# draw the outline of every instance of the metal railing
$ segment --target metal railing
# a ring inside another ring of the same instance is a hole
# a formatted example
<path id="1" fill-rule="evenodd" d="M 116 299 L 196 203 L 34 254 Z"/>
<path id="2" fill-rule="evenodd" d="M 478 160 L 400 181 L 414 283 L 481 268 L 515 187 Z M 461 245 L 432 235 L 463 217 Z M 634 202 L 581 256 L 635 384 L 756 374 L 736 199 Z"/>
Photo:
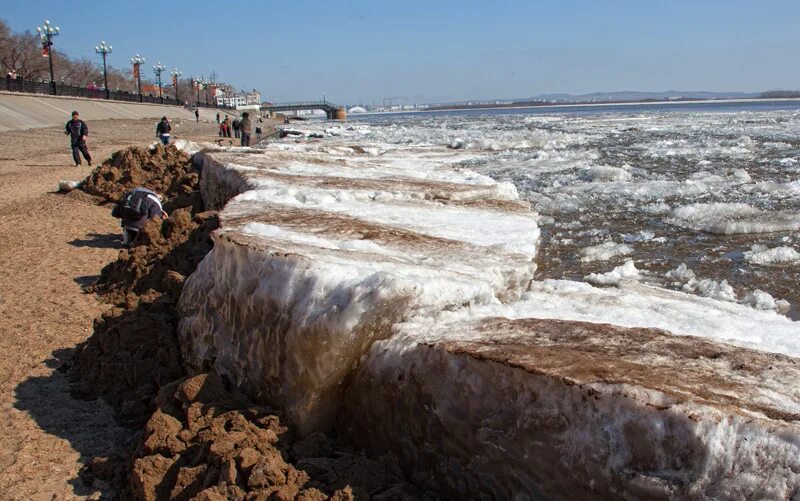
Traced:
<path id="1" fill-rule="evenodd" d="M 49 81 L 33 81 L 7 77 L 0 79 L 0 91 L 53 95 L 53 87 Z M 185 105 L 189 104 L 182 100 L 177 100 L 170 97 L 161 97 L 145 94 L 140 94 L 117 90 L 109 90 L 109 100 L 132 102 L 139 102 L 172 105 Z M 56 82 L 56 96 L 80 97 L 106 100 L 105 90 L 98 87 L 78 87 Z M 217 106 L 215 102 L 211 103 L 197 102 L 196 106 L 208 108 L 230 108 L 225 106 Z"/>

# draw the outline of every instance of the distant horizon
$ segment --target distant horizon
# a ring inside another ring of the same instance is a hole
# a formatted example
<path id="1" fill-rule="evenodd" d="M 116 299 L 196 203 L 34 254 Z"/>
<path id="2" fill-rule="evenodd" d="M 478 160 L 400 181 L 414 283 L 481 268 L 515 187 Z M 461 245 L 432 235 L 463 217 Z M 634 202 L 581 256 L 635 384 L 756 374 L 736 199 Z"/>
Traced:
<path id="1" fill-rule="evenodd" d="M 148 59 L 145 72 L 151 78 L 151 62 L 179 68 L 184 74 L 209 77 L 212 73 L 239 89 L 259 89 L 266 100 L 279 102 L 323 99 L 344 103 L 380 103 L 385 99 L 430 103 L 494 99 L 505 100 L 548 94 L 583 95 L 629 89 L 658 93 L 649 89 L 712 89 L 716 93 L 757 93 L 776 89 L 795 90 L 800 84 L 800 34 L 795 25 L 800 16 L 800 2 L 785 0 L 727 0 L 676 0 L 595 2 L 586 0 L 528 2 L 513 0 L 491 4 L 474 0 L 427 2 L 412 0 L 399 5 L 363 0 L 323 3 L 306 0 L 258 3 L 241 16 L 242 5 L 229 6 L 232 22 L 220 24 L 220 4 L 206 0 L 174 0 L 167 9 L 131 8 L 129 3 L 109 1 L 100 8 L 76 9 L 71 4 L 29 0 L 23 3 L 7 1 L 1 15 L 14 31 L 32 31 L 47 18 L 62 28 L 54 50 L 100 63 L 93 47 L 102 39 L 115 47 L 108 62 L 116 68 L 129 68 L 128 60 L 137 53 Z"/>
<path id="2" fill-rule="evenodd" d="M 631 90 L 600 92 L 593 92 L 578 94 L 551 92 L 512 98 L 504 98 L 490 97 L 466 99 L 456 99 L 449 101 L 423 102 L 410 103 L 403 101 L 392 101 L 392 104 L 442 105 L 459 104 L 470 102 L 500 101 L 505 102 L 518 102 L 548 98 L 555 99 L 555 96 L 562 96 L 566 98 L 585 99 L 595 96 L 595 97 L 631 94 L 638 94 L 643 96 L 627 98 L 620 97 L 621 100 L 656 99 L 660 96 L 673 95 L 691 99 L 709 99 L 722 98 L 737 99 L 756 98 L 766 93 L 773 92 L 795 92 L 800 93 L 800 89 L 779 88 L 751 92 L 743 91 L 731 91 L 723 92 L 700 90 L 689 91 L 685 90 L 649 91 Z M 361 105 L 372 105 L 363 101 L 346 103 L 350 106 Z M 337 102 L 332 97 L 328 101 Z"/>

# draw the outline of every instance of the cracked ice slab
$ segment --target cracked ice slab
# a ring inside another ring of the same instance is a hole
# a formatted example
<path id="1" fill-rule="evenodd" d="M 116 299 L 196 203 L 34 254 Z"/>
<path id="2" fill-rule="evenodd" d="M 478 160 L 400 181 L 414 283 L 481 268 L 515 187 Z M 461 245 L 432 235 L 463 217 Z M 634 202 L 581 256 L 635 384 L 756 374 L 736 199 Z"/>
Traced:
<path id="1" fill-rule="evenodd" d="M 302 433 L 329 427 L 336 417 L 339 431 L 375 453 L 394 451 L 415 479 L 453 497 L 670 498 L 788 499 L 798 496 L 798 419 L 800 415 L 797 324 L 774 313 L 632 283 L 606 289 L 569 281 L 531 282 L 537 230 L 534 217 L 509 186 L 452 165 L 473 153 L 431 147 L 315 143 L 270 144 L 265 153 L 233 150 L 205 154 L 202 184 L 205 202 L 224 208 L 214 250 L 187 281 L 181 300 L 181 335 L 185 359 L 192 370 L 215 368 L 253 396 L 282 404 Z"/>
<path id="2" fill-rule="evenodd" d="M 486 317 L 452 322 L 413 322 L 398 327 L 393 338 L 375 343 L 353 378 L 339 418 L 339 429 L 358 445 L 376 453 L 394 452 L 412 479 L 453 497 L 588 499 L 592 498 L 669 499 L 790 499 L 800 490 L 800 371 L 796 358 L 727 345 L 692 336 L 679 337 L 661 330 L 552 319 Z"/>
<path id="3" fill-rule="evenodd" d="M 442 310 L 512 300 L 520 296 L 533 278 L 536 243 L 539 237 L 538 216 L 517 200 L 514 187 L 466 172 L 423 161 L 421 169 L 398 168 L 392 159 L 364 164 L 364 177 L 358 178 L 360 164 L 343 157 L 314 174 L 321 164 L 311 155 L 289 151 L 274 158 L 274 153 L 213 152 L 204 154 L 202 192 L 209 205 L 224 206 L 214 248 L 186 283 L 182 294 L 180 331 L 185 361 L 191 369 L 215 368 L 255 397 L 281 403 L 302 432 L 329 427 L 338 408 L 343 383 L 374 340 L 389 337 L 392 324 L 420 314 L 430 315 Z"/>

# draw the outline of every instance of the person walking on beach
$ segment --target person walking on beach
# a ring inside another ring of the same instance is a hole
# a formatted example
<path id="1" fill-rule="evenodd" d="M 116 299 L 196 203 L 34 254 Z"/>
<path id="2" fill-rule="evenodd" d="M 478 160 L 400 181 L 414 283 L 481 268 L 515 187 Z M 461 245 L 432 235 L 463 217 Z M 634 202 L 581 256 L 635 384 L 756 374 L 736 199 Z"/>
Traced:
<path id="1" fill-rule="evenodd" d="M 235 138 L 239 138 L 240 136 L 240 122 L 238 118 L 234 118 L 232 124 L 233 129 L 235 137 Z"/>
<path id="2" fill-rule="evenodd" d="M 250 146 L 251 130 L 251 123 L 248 112 L 244 112 L 242 115 L 242 119 L 239 125 L 241 132 L 241 146 Z"/>
<path id="3" fill-rule="evenodd" d="M 162 142 L 165 146 L 169 144 L 170 138 L 171 126 L 166 116 L 164 116 L 158 124 L 156 130 L 156 135 Z"/>
<path id="4" fill-rule="evenodd" d="M 78 111 L 73 111 L 71 115 L 72 119 L 66 123 L 65 130 L 65 134 L 70 136 L 71 146 L 73 158 L 76 166 L 80 166 L 82 164 L 80 155 L 82 154 L 90 167 L 92 164 L 91 156 L 86 145 L 86 139 L 89 132 L 86 123 L 80 119 Z"/>
<path id="5" fill-rule="evenodd" d="M 223 122 L 225 126 L 225 137 L 231 138 L 231 123 L 230 119 L 226 114 L 226 116 Z"/>
<path id="6" fill-rule="evenodd" d="M 257 137 L 257 141 L 261 141 L 262 137 L 262 129 L 258 124 L 255 129 L 256 135 Z"/>
<path id="7" fill-rule="evenodd" d="M 219 124 L 220 124 L 220 114 L 218 111 L 216 114 L 216 123 Z"/>
<path id="8" fill-rule="evenodd" d="M 148 220 L 158 216 L 165 220 L 168 216 L 162 207 L 160 196 L 151 190 L 141 187 L 137 187 L 132 191 L 125 194 L 120 202 L 112 211 L 112 216 L 122 219 L 121 224 L 123 228 L 123 245 L 130 247 L 144 225 Z"/>
<path id="9" fill-rule="evenodd" d="M 200 123 L 199 122 L 199 118 L 200 114 L 199 113 L 199 109 L 196 108 L 195 111 L 196 122 Z"/>

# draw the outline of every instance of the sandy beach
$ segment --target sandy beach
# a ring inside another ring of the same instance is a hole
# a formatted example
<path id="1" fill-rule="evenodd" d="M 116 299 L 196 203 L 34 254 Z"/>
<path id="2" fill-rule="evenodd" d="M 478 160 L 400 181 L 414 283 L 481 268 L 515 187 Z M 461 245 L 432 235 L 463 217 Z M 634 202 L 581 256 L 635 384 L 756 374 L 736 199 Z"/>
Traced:
<path id="1" fill-rule="evenodd" d="M 66 195 L 55 193 L 59 180 L 79 180 L 87 176 L 93 167 L 73 165 L 68 140 L 60 127 L 7 132 L 0 146 L 0 285 L 0 378 L 3 429 L 0 439 L 0 499 L 66 499 L 81 498 L 94 495 L 77 477 L 83 460 L 116 451 L 132 437 L 130 431 L 115 424 L 111 409 L 100 400 L 88 401 L 71 398 L 66 375 L 58 370 L 76 344 L 91 336 L 93 319 L 106 307 L 94 295 L 83 293 L 81 287 L 94 281 L 103 266 L 116 257 L 120 246 L 118 222 L 110 216 L 110 206 L 98 206 L 92 198 L 78 191 Z M 90 130 L 89 147 L 96 166 L 116 150 L 133 145 L 145 145 L 155 140 L 155 120 L 109 120 L 88 123 Z M 173 123 L 173 137 L 208 141 L 217 139 L 215 123 L 178 121 Z"/>

